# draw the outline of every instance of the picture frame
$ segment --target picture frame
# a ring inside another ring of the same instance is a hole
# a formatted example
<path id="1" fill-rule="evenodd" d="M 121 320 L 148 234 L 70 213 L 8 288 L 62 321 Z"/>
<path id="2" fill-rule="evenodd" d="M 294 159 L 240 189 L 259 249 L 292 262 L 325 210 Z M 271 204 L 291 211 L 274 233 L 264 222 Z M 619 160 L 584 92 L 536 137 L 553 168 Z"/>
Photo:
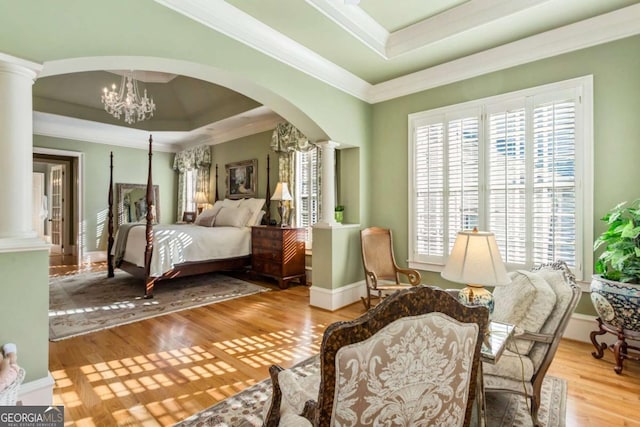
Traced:
<path id="1" fill-rule="evenodd" d="M 190 211 L 184 211 L 182 221 L 186 223 L 192 223 L 195 221 L 196 217 L 196 212 Z"/>
<path id="2" fill-rule="evenodd" d="M 240 199 L 257 197 L 257 159 L 243 161 L 225 164 L 226 170 L 226 190 L 225 197 L 229 199 Z"/>

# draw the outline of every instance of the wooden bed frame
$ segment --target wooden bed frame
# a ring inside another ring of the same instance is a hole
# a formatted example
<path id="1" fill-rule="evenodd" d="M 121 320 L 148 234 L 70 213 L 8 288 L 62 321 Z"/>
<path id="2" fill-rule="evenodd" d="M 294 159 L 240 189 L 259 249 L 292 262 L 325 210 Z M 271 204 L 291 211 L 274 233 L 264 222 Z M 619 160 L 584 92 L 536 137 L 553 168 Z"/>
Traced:
<path id="1" fill-rule="evenodd" d="M 141 267 L 123 260 L 119 268 L 137 277 L 144 279 L 145 287 L 144 298 L 152 298 L 156 282 L 168 280 L 175 278 L 226 270 L 236 270 L 244 268 L 251 264 L 251 255 L 217 260 L 192 262 L 187 262 L 175 265 L 173 269 L 158 277 L 150 277 L 151 256 L 153 249 L 153 214 L 151 209 L 147 209 L 146 220 L 146 242 L 144 258 L 145 266 Z M 108 195 L 108 277 L 114 277 L 114 270 L 112 250 L 114 243 L 113 198 L 113 152 L 110 156 L 110 177 Z M 146 193 L 146 200 L 147 206 L 153 206 L 152 157 L 152 135 L 149 140 L 147 189 Z M 265 204 L 265 218 L 268 225 L 270 217 L 270 209 L 269 158 L 267 154 L 267 174 Z M 219 200 L 218 187 L 218 168 L 216 164 L 215 183 L 215 201 Z"/>

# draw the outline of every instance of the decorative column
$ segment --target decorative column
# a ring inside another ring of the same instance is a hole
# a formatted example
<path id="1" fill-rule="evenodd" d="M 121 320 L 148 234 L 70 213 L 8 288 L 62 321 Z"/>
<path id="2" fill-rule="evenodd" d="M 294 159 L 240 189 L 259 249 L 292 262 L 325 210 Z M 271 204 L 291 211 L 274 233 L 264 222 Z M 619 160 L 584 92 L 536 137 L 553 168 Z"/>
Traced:
<path id="1" fill-rule="evenodd" d="M 6 55 L 0 53 L 0 184 L 0 251 L 21 250 L 43 246 L 32 226 L 32 214 L 33 126 L 32 86 L 37 75 L 41 69 L 40 65 Z"/>
<path id="2" fill-rule="evenodd" d="M 322 176 L 321 180 L 322 184 L 322 193 L 321 220 L 315 225 L 321 227 L 333 227 L 341 225 L 335 221 L 334 213 L 335 207 L 335 150 L 339 143 L 332 141 L 322 141 L 315 144 L 321 149 L 322 165 Z"/>

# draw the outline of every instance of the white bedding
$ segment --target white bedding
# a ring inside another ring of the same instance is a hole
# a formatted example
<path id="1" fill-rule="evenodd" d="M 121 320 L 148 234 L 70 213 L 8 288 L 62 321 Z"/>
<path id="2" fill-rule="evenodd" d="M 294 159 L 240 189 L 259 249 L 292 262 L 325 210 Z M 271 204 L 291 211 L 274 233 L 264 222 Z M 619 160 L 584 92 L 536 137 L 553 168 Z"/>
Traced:
<path id="1" fill-rule="evenodd" d="M 205 227 L 192 224 L 180 224 L 178 225 L 154 225 L 154 233 L 153 250 L 150 271 L 150 275 L 154 277 L 160 276 L 173 268 L 175 264 L 186 262 L 213 260 L 245 256 L 249 255 L 251 250 L 251 227 Z M 146 244 L 144 226 L 131 228 L 124 254 L 124 260 L 144 268 L 144 252 Z"/>

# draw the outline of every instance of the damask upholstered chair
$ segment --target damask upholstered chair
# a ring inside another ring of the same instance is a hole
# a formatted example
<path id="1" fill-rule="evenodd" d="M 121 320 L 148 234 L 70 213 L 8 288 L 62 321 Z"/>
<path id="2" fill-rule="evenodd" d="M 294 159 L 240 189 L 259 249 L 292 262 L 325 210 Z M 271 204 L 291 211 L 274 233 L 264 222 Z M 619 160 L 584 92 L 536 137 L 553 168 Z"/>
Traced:
<path id="1" fill-rule="evenodd" d="M 575 281 L 575 277 L 563 261 L 540 265 L 529 272 L 523 271 L 511 272 L 512 280 L 511 285 L 498 288 L 494 291 L 495 309 L 491 319 L 516 325 L 516 332 L 510 343 L 498 362 L 494 365 L 484 363 L 483 372 L 485 392 L 514 393 L 527 396 L 530 400 L 531 415 L 534 425 L 538 425 L 537 415 L 540 403 L 542 383 L 581 294 L 581 290 Z"/>
<path id="2" fill-rule="evenodd" d="M 371 308 L 371 298 L 381 298 L 386 294 L 405 288 L 411 285 L 417 285 L 421 282 L 421 277 L 418 271 L 411 269 L 405 269 L 398 267 L 395 261 L 392 240 L 392 232 L 388 229 L 377 227 L 372 227 L 361 230 L 361 246 L 367 291 L 366 298 L 363 297 L 362 300 L 367 310 Z M 409 284 L 401 283 L 400 278 L 400 274 L 404 275 L 409 279 Z"/>
<path id="3" fill-rule="evenodd" d="M 274 389 L 269 411 L 265 418 L 265 426 L 321 426 L 338 425 L 361 426 L 386 425 L 429 426 L 433 425 L 466 426 L 470 423 L 477 379 L 483 332 L 488 322 L 488 310 L 484 307 L 466 307 L 442 290 L 420 285 L 395 292 L 358 319 L 331 324 L 324 333 L 319 356 L 320 370 L 317 377 L 291 378 L 291 371 L 274 366 L 270 370 Z M 302 407 L 300 397 L 308 392 L 315 396 Z M 283 399 L 283 395 L 293 395 L 292 399 Z M 295 387 L 295 393 L 289 393 L 289 387 Z"/>

